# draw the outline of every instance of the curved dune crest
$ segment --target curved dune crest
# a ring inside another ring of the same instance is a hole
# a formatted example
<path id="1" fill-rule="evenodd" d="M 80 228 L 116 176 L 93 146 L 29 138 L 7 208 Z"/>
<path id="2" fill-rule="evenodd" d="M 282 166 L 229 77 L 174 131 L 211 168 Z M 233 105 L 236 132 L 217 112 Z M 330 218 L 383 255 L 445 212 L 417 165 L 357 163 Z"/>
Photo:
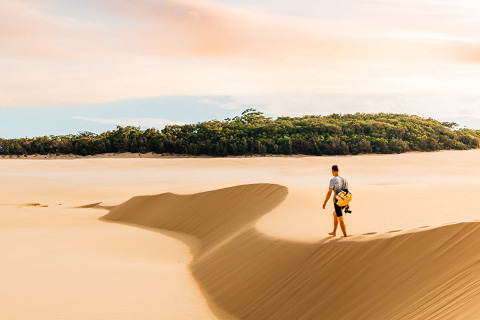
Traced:
<path id="1" fill-rule="evenodd" d="M 127 222 L 139 225 L 181 232 L 195 236 L 202 241 L 203 251 L 207 250 L 212 246 L 233 235 L 273 209 L 285 199 L 289 190 L 283 186 L 272 184 L 251 184 L 232 187 L 188 195 L 179 195 L 170 193 L 148 196 L 140 196 L 132 198 L 126 202 L 112 209 L 104 218 L 108 220 Z"/>
<path id="2" fill-rule="evenodd" d="M 136 197 L 115 208 L 104 218 L 141 225 L 193 234 L 201 240 L 203 248 L 190 264 L 191 271 L 209 301 L 238 319 L 406 319 L 451 318 L 476 319 L 480 314 L 480 223 L 474 222 L 457 224 L 402 234 L 386 234 L 366 240 L 363 236 L 326 241 L 319 243 L 300 243 L 267 236 L 254 228 L 253 223 L 284 200 L 289 190 L 283 186 L 268 184 L 253 184 L 188 195 L 166 194 Z"/>

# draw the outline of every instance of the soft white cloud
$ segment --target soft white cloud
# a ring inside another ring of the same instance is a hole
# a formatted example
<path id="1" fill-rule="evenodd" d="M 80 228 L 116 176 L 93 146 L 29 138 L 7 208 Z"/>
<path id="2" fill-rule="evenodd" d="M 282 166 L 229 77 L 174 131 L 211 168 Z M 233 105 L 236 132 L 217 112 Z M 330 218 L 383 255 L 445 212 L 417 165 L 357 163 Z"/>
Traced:
<path id="1" fill-rule="evenodd" d="M 202 99 L 198 101 L 201 103 L 203 103 L 217 106 L 223 109 L 231 110 L 235 110 L 240 109 L 243 107 L 242 105 L 234 101 L 222 102 L 217 101 L 208 99 Z"/>
<path id="2" fill-rule="evenodd" d="M 384 112 L 412 114 L 420 116 L 441 119 L 453 119 L 461 117 L 465 118 L 480 119 L 480 95 L 426 94 L 404 94 L 400 93 L 382 94 L 363 94 L 326 94 L 322 95 L 308 94 L 247 95 L 233 97 L 237 102 L 252 105 L 256 105 L 258 109 L 270 115 L 279 116 L 327 115 L 334 113 L 354 113 L 358 112 L 371 113 Z"/>
<path id="3" fill-rule="evenodd" d="M 118 118 L 97 118 L 91 117 L 75 116 L 74 119 L 78 119 L 101 124 L 115 125 L 126 126 L 140 126 L 144 128 L 149 127 L 147 128 L 153 127 L 162 128 L 168 125 L 182 125 L 186 122 L 175 121 L 161 118 L 124 118 L 126 117 Z"/>
<path id="4" fill-rule="evenodd" d="M 247 7 L 240 0 L 220 1 L 144 0 L 78 0 L 94 10 L 102 11 L 105 18 L 94 21 L 81 15 L 67 16 L 55 9 L 58 0 L 0 1 L 0 106 L 53 105 L 102 102 L 170 95 L 251 95 L 295 93 L 309 95 L 320 94 L 431 93 L 476 94 L 480 75 L 480 35 L 479 6 L 472 0 L 456 5 L 454 1 L 390 0 L 342 1 L 306 0 L 304 7 L 287 0 L 262 5 L 249 0 Z M 216 104 L 225 109 L 241 108 L 240 104 L 234 101 Z M 294 7 L 295 15 L 289 13 Z"/>
<path id="5" fill-rule="evenodd" d="M 410 32 L 390 32 L 384 33 L 380 35 L 376 35 L 375 37 L 380 38 L 382 37 L 387 38 L 397 38 L 415 40 L 415 39 L 422 40 L 447 41 L 462 42 L 476 44 L 480 40 L 472 37 L 466 38 L 468 37 L 462 37 L 443 33 L 423 31 L 412 31 Z"/>

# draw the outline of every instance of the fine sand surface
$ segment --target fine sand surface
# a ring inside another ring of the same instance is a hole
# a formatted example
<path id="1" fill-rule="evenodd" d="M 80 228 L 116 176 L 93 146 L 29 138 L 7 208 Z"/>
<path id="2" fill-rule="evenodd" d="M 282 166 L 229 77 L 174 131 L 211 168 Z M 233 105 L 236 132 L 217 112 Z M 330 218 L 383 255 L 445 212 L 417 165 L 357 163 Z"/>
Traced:
<path id="1" fill-rule="evenodd" d="M 0 159 L 0 319 L 464 319 L 480 319 L 480 224 L 476 201 L 480 192 L 480 150 L 427 153 L 330 157 L 182 158 L 176 159 L 104 158 L 40 160 L 36 159 Z M 333 207 L 330 201 L 326 210 L 321 209 L 331 174 L 331 164 L 340 165 L 340 174 L 348 179 L 353 196 L 352 212 L 345 219 L 350 238 L 330 237 Z"/>

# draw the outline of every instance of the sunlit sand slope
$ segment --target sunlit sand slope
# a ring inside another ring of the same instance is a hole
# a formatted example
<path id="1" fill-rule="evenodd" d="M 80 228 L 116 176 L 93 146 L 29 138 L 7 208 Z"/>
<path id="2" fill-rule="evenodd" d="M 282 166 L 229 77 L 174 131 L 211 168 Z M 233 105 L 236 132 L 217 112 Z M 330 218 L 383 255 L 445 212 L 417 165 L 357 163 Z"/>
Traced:
<path id="1" fill-rule="evenodd" d="M 253 222 L 280 204 L 288 194 L 287 187 L 271 184 L 251 184 L 189 195 L 166 194 L 136 197 L 112 209 L 105 219 L 182 232 L 196 236 L 202 244 L 202 249 L 196 252 L 189 268 L 212 306 L 224 310 L 234 317 L 244 319 L 466 319 L 477 319 L 480 313 L 480 224 L 476 222 L 454 224 L 426 230 L 395 234 L 381 234 L 373 237 L 355 236 L 345 239 L 325 240 L 318 242 L 296 242 L 266 235 L 255 229 Z"/>
<path id="2" fill-rule="evenodd" d="M 480 312 L 480 252 L 480 223 L 464 223 L 393 236 L 383 236 L 365 240 L 354 239 L 333 241 L 317 244 L 285 242 L 280 239 L 270 239 L 252 230 L 244 234 L 215 252 L 192 263 L 192 269 L 196 278 L 217 304 L 241 319 L 444 319 L 477 319 Z"/>
<path id="3" fill-rule="evenodd" d="M 104 218 L 110 220 L 134 223 L 139 225 L 177 231 L 193 235 L 201 239 L 204 251 L 231 236 L 271 210 L 284 200 L 288 192 L 287 187 L 271 184 L 252 184 L 188 195 L 179 195 L 168 193 L 151 196 L 137 196 L 111 210 Z"/>

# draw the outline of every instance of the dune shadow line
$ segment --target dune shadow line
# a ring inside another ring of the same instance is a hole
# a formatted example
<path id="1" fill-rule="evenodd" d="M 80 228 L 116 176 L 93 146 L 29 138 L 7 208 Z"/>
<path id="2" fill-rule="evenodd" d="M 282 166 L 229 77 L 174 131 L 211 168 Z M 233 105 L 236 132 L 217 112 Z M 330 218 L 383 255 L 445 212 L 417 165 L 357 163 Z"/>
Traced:
<path id="1" fill-rule="evenodd" d="M 219 305 L 211 294 L 211 286 L 203 282 L 203 276 L 220 272 L 229 274 L 228 268 L 222 270 L 212 269 L 208 258 L 202 261 L 201 257 L 218 257 L 212 252 L 222 252 L 222 248 L 227 248 L 226 244 L 233 243 L 245 237 L 245 232 L 252 230 L 254 222 L 277 206 L 286 198 L 288 191 L 286 187 L 273 184 L 252 184 L 248 185 L 242 185 L 194 194 L 184 195 L 169 193 L 147 196 L 137 196 L 111 209 L 101 220 L 126 224 L 152 230 L 164 230 L 173 231 L 195 236 L 200 242 L 199 246 L 193 244 L 185 237 L 176 237 L 190 246 L 194 258 L 190 266 L 193 275 L 199 284 L 210 305 L 213 312 L 223 319 L 231 318 L 232 310 L 227 306 Z M 99 206 L 98 203 L 85 206 L 90 208 Z"/>
<path id="2" fill-rule="evenodd" d="M 103 219 L 147 228 L 176 231 L 195 236 L 201 243 L 189 267 L 214 313 L 221 319 L 347 319 L 421 319 L 438 317 L 438 309 L 448 313 L 449 306 L 455 305 L 454 312 L 464 309 L 472 314 L 480 314 L 480 303 L 480 263 L 480 223 L 463 223 L 409 233 L 393 234 L 387 237 L 372 237 L 367 241 L 327 241 L 320 243 L 300 243 L 272 237 L 257 231 L 254 226 L 255 221 L 278 206 L 288 195 L 287 187 L 273 184 L 251 184 L 187 195 L 165 194 L 135 197 L 111 210 Z M 464 298 L 460 301 L 456 298 L 459 294 Z"/>

